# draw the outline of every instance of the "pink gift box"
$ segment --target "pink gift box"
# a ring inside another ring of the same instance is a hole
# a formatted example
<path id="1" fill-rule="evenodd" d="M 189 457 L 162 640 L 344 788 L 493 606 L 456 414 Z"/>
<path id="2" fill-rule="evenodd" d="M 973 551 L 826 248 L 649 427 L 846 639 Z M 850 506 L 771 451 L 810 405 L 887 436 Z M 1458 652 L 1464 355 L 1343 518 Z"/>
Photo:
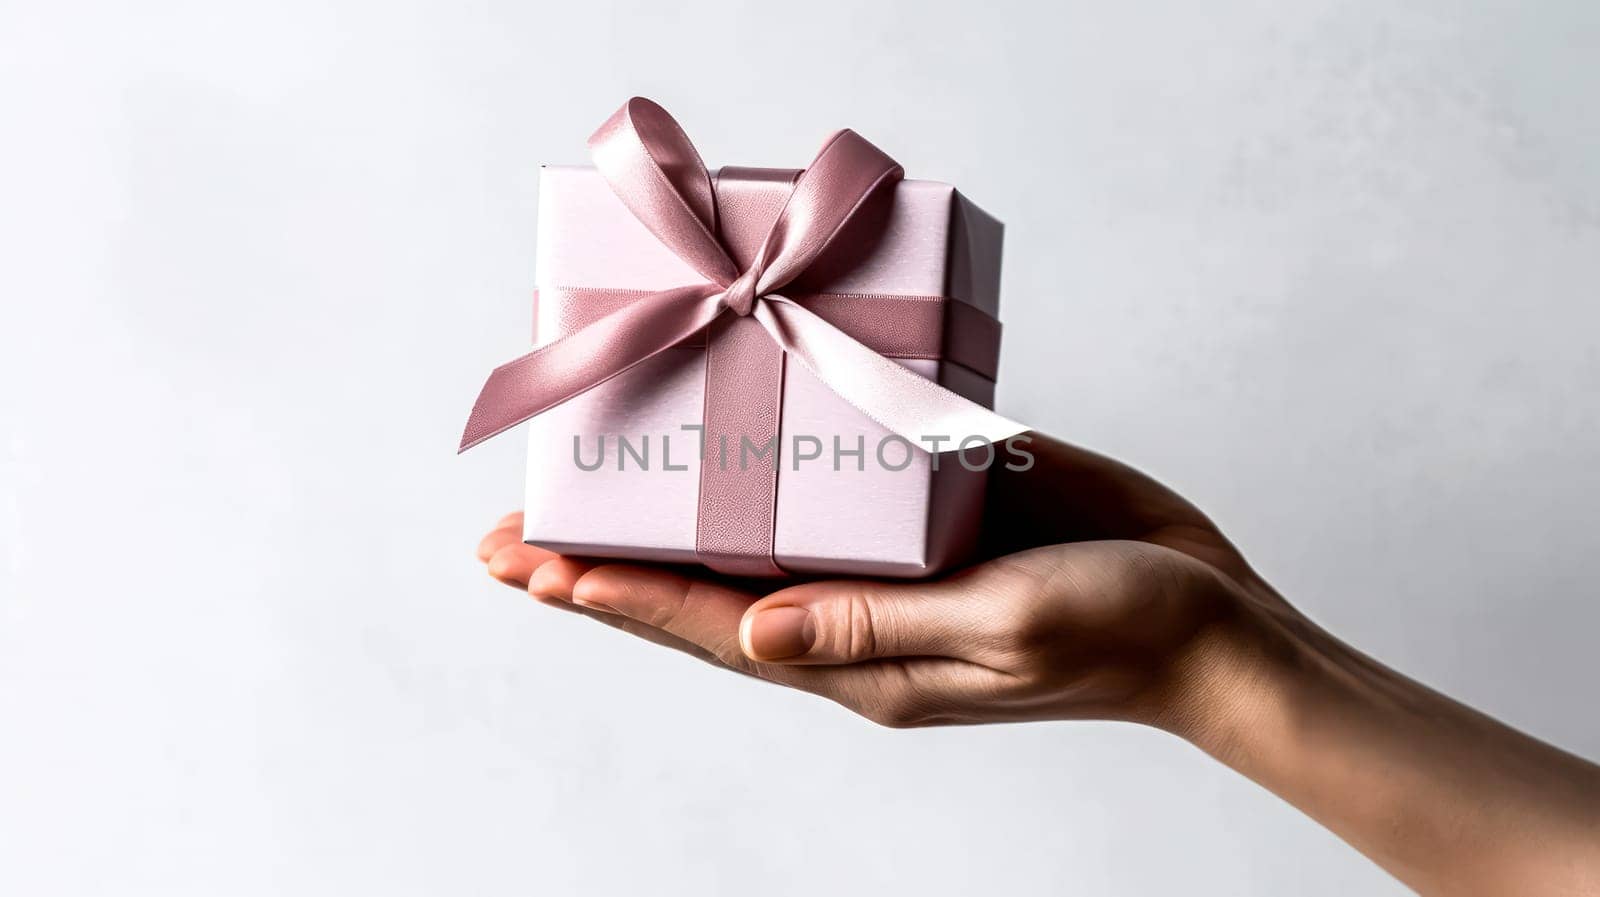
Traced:
<path id="1" fill-rule="evenodd" d="M 714 439 L 701 444 L 707 385 L 707 349 L 689 340 L 530 420 L 524 540 L 567 554 L 678 563 L 697 563 L 697 523 L 712 508 L 700 508 L 702 464 L 739 465 L 741 445 L 722 452 Z M 914 450 L 832 392 L 799 363 L 782 366 L 771 555 L 786 573 L 919 577 L 956 565 L 970 553 L 977 537 L 986 473 L 951 454 Z M 812 269 L 796 293 L 949 297 L 940 357 L 897 358 L 896 362 L 986 407 L 992 404 L 1002 226 L 950 186 L 930 181 L 899 181 L 871 235 Z M 542 169 L 537 250 L 536 344 L 543 345 L 602 315 L 594 291 L 656 291 L 704 280 L 642 224 L 593 168 L 554 166 Z M 718 206 L 724 210 L 724 241 L 735 255 L 755 252 L 795 174 L 790 171 L 724 168 L 714 180 Z M 770 465 L 773 459 L 748 451 L 746 461 Z"/>

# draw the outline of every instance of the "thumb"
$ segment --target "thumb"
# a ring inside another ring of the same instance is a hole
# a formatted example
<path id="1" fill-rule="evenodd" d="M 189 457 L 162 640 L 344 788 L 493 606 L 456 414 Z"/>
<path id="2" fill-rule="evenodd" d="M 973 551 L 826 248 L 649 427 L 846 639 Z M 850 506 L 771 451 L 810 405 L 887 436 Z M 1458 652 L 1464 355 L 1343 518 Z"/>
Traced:
<path id="1" fill-rule="evenodd" d="M 739 636 L 742 650 L 751 660 L 792 664 L 846 664 L 877 658 L 920 656 L 962 657 L 969 653 L 975 632 L 986 630 L 984 615 L 962 586 L 953 582 L 902 584 L 848 581 L 808 583 L 772 593 L 751 606 L 741 620 Z"/>

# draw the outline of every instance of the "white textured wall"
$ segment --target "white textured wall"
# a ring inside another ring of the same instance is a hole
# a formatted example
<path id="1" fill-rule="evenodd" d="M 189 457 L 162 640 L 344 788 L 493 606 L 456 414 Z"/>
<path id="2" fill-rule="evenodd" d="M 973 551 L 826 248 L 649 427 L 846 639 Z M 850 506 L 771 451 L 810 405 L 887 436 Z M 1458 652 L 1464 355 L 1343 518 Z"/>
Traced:
<path id="1" fill-rule="evenodd" d="M 0 2 L 0 893 L 24 895 L 669 894 L 1383 894 L 1400 888 L 1281 802 L 1168 736 L 1096 723 L 889 733 L 817 700 L 728 676 L 491 587 L 470 553 L 481 531 L 520 496 L 519 440 L 505 438 L 458 460 L 452 445 L 482 374 L 524 343 L 539 161 L 581 162 L 586 134 L 631 92 L 659 98 L 687 124 L 711 162 L 800 165 L 832 127 L 856 126 L 920 175 L 954 182 L 1009 223 L 1003 410 L 1151 470 L 1206 507 L 1292 599 L 1340 634 L 1413 675 L 1585 756 L 1600 756 L 1595 708 L 1600 430 L 1600 6 L 1588 1 L 751 4 L 443 2 L 33 3 Z"/>

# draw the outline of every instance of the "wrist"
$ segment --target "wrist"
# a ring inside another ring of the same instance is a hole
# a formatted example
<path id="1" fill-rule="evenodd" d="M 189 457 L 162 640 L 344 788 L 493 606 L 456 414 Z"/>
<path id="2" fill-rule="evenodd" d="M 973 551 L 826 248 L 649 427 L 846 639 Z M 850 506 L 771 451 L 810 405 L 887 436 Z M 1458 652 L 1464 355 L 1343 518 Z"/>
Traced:
<path id="1" fill-rule="evenodd" d="M 1259 741 L 1275 730 L 1293 706 L 1292 695 L 1304 687 L 1305 672 L 1322 665 L 1317 658 L 1325 652 L 1319 647 L 1319 630 L 1262 585 L 1259 596 L 1235 590 L 1222 613 L 1200 629 L 1170 665 L 1168 694 L 1152 724 L 1180 737 L 1233 766 L 1243 754 L 1259 748 Z"/>

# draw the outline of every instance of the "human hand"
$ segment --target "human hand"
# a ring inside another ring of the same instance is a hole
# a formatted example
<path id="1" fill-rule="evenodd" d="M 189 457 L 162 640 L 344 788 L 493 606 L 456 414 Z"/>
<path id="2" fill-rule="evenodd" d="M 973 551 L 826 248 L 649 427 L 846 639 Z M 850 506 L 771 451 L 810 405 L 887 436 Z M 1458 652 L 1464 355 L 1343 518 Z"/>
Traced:
<path id="1" fill-rule="evenodd" d="M 826 696 L 879 723 L 893 727 L 1068 718 L 1119 719 L 1159 726 L 1188 740 L 1308 813 L 1418 891 L 1428 894 L 1600 894 L 1600 767 L 1524 735 L 1400 675 L 1322 631 L 1281 599 L 1200 512 L 1166 488 L 1123 465 L 1046 438 L 1035 438 L 1031 471 L 992 471 L 983 558 L 976 566 L 931 582 L 828 581 L 792 585 L 762 596 L 760 587 L 671 569 L 570 559 L 521 543 L 521 514 L 507 516 L 478 548 L 492 575 L 549 603 L 741 673 Z"/>
<path id="2" fill-rule="evenodd" d="M 1207 675 L 1246 609 L 1276 600 L 1203 514 L 1164 487 L 1123 465 L 1047 438 L 1034 439 L 1035 466 L 1027 471 L 994 471 L 984 526 L 986 562 L 930 582 L 825 581 L 789 586 L 762 597 L 756 586 L 672 569 L 560 557 L 520 542 L 521 514 L 507 516 L 478 548 L 492 575 L 542 600 L 739 672 L 828 697 L 881 724 L 895 726 L 1077 718 L 1123 719 L 1177 728 L 1202 718 Z"/>

